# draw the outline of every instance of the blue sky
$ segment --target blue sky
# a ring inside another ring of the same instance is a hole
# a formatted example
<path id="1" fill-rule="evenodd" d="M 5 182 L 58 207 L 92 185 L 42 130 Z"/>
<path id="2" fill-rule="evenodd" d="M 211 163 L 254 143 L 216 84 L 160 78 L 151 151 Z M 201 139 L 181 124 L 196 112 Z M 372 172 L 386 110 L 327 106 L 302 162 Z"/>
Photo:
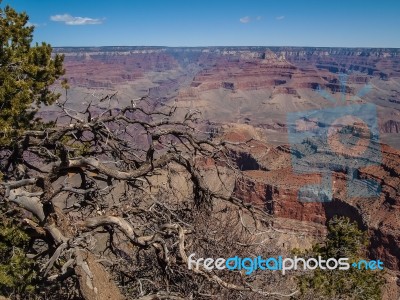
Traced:
<path id="1" fill-rule="evenodd" d="M 400 0 L 367 1 L 347 0 L 326 1 L 322 0 L 288 0 L 284 1 L 258 0 L 237 1 L 199 0 L 195 1 L 183 0 L 144 0 L 140 1 L 118 0 L 111 1 L 95 0 L 3 0 L 2 6 L 9 4 L 19 11 L 26 11 L 30 16 L 30 22 L 37 25 L 35 32 L 35 41 L 45 41 L 54 46 L 111 46 L 115 45 L 150 46 L 297 46 L 400 47 Z"/>

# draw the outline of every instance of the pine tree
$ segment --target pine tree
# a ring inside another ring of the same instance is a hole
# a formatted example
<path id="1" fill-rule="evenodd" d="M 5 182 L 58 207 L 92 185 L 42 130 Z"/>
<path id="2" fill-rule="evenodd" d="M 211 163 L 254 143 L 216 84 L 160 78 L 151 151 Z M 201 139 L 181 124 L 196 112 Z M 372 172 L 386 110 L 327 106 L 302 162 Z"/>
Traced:
<path id="1" fill-rule="evenodd" d="M 300 299 L 308 299 L 311 297 L 314 299 L 357 299 L 364 300 L 381 299 L 383 286 L 385 282 L 384 276 L 384 272 L 380 270 L 370 270 L 351 268 L 347 270 L 325 270 L 317 269 L 310 274 L 306 273 L 298 277 L 299 285 L 302 294 Z M 350 264 L 366 258 L 368 242 L 368 237 L 366 233 L 360 230 L 355 222 L 351 222 L 347 217 L 335 217 L 328 222 L 328 234 L 325 243 L 322 245 L 316 244 L 310 251 L 295 253 L 300 256 L 313 257 L 321 256 L 325 258 L 333 258 L 348 257 Z"/>
<path id="2" fill-rule="evenodd" d="M 4 8 L 0 7 L 0 145 L 6 145 L 11 143 L 23 130 L 33 128 L 37 125 L 34 122 L 35 114 L 42 104 L 47 105 L 51 104 L 60 96 L 49 89 L 52 84 L 64 73 L 63 64 L 63 56 L 59 55 L 52 56 L 52 49 L 50 45 L 45 43 L 32 45 L 34 26 L 28 26 L 28 17 L 26 13 L 18 13 L 8 5 Z"/>
<path id="3" fill-rule="evenodd" d="M 50 86 L 64 73 L 63 64 L 63 56 L 59 55 L 52 56 L 52 47 L 45 43 L 32 46 L 34 26 L 29 26 L 27 13 L 19 13 L 9 6 L 2 7 L 0 1 L 0 146 L 10 148 L 14 147 L 14 142 L 23 131 L 38 128 L 39 122 L 34 117 L 41 104 L 48 105 L 54 102 L 60 96 L 50 90 Z M 18 300 L 24 295 L 30 295 L 35 289 L 36 272 L 34 266 L 34 261 L 26 256 L 26 251 L 29 244 L 30 238 L 24 231 L 20 224 L 16 224 L 13 217 L 8 209 L 7 203 L 2 201 L 0 212 L 0 295 L 18 295 Z M 0 171 L 0 181 L 3 177 Z M 0 198 L 5 195 L 1 194 Z"/>

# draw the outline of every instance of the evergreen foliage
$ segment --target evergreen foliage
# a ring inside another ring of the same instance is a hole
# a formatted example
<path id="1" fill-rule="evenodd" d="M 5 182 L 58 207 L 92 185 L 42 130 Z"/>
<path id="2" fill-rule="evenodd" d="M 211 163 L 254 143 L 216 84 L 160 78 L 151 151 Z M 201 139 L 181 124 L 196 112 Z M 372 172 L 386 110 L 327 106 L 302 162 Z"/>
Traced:
<path id="1" fill-rule="evenodd" d="M 381 299 L 382 289 L 385 281 L 382 270 L 367 270 L 350 267 L 348 270 L 342 270 L 336 269 L 332 270 L 324 269 L 326 270 L 317 269 L 311 274 L 306 273 L 298 277 L 299 285 L 303 299 L 308 299 L 312 295 L 313 299 Z M 303 253 L 298 251 L 296 254 L 306 257 L 316 257 L 320 256 L 324 258 L 349 258 L 349 263 L 357 262 L 366 257 L 366 248 L 368 245 L 368 237 L 365 232 L 360 230 L 355 222 L 351 222 L 347 217 L 335 217 L 328 222 L 328 234 L 324 245 L 315 244 L 310 251 Z"/>
<path id="2" fill-rule="evenodd" d="M 64 73 L 63 64 L 63 56 L 59 55 L 52 56 L 52 49 L 49 44 L 43 43 L 32 46 L 34 26 L 28 26 L 28 17 L 26 13 L 19 13 L 9 6 L 4 7 L 0 7 L 0 145 L 5 145 L 9 144 L 25 129 L 31 129 L 36 126 L 33 122 L 38 109 L 42 104 L 48 105 L 54 102 L 60 95 L 53 92 L 48 88 Z"/>

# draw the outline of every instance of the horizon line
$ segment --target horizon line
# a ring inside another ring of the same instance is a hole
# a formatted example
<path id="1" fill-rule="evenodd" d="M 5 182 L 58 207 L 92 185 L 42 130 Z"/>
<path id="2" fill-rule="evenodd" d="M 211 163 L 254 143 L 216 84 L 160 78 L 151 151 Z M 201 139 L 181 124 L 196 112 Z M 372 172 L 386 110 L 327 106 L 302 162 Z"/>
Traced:
<path id="1" fill-rule="evenodd" d="M 238 46 L 227 45 L 217 46 L 177 46 L 147 45 L 113 45 L 91 46 L 51 46 L 53 49 L 58 48 L 107 48 L 116 47 L 127 48 L 131 47 L 140 48 L 195 48 L 336 48 L 341 49 L 339 48 L 356 49 L 393 49 L 400 50 L 400 47 L 376 47 L 370 46 L 372 47 L 366 46 L 291 46 L 287 45 L 281 46 L 268 45 L 254 46 L 256 45 Z"/>

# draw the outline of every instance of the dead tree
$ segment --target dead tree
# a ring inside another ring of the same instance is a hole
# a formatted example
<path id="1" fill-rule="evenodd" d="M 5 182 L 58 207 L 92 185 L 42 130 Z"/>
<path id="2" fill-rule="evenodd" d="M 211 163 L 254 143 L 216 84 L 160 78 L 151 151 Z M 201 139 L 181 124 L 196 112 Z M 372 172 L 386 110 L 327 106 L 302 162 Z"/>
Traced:
<path id="1" fill-rule="evenodd" d="M 9 216 L 20 220 L 23 227 L 32 237 L 30 256 L 36 259 L 42 282 L 47 286 L 72 279 L 74 292 L 62 297 L 90 299 L 224 299 L 239 296 L 243 299 L 270 296 L 281 297 L 294 295 L 293 290 L 279 292 L 277 283 L 270 278 L 245 276 L 239 272 L 211 272 L 204 269 L 188 270 L 187 265 L 188 254 L 194 252 L 204 256 L 251 254 L 265 249 L 265 241 L 260 242 L 254 232 L 269 225 L 270 217 L 263 211 L 243 202 L 232 194 L 232 180 L 241 175 L 229 157 L 225 142 L 202 131 L 197 111 L 183 113 L 174 107 L 163 106 L 157 109 L 152 108 L 145 99 L 121 109 L 116 94 L 89 104 L 80 113 L 63 103 L 58 103 L 60 111 L 57 122 L 38 131 L 26 131 L 11 145 L 1 149 L 1 170 L 3 177 L 1 184 L 2 206 Z"/>

